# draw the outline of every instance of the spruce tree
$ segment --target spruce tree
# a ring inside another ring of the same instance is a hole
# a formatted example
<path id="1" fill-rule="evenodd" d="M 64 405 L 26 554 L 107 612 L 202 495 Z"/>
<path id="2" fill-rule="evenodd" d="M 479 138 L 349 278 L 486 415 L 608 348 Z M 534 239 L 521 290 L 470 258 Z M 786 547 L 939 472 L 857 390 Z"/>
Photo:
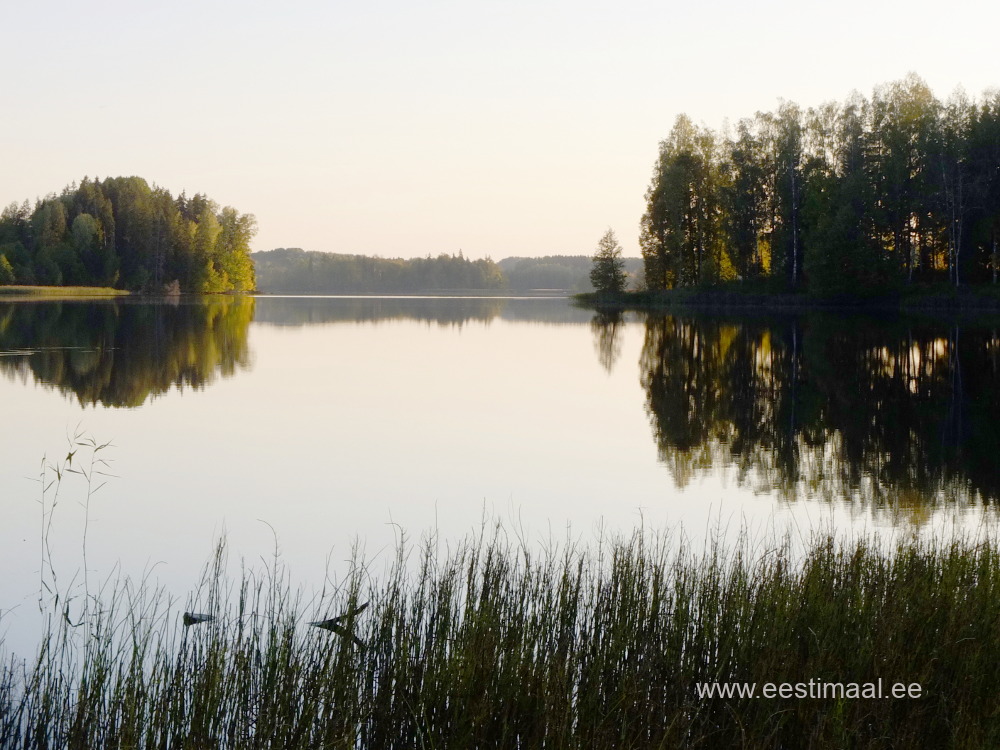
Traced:
<path id="1" fill-rule="evenodd" d="M 620 294 L 625 290 L 626 278 L 622 256 L 622 248 L 618 243 L 612 230 L 608 229 L 599 242 L 593 258 L 593 264 L 590 274 L 590 280 L 598 294 L 604 295 L 611 294 Z"/>

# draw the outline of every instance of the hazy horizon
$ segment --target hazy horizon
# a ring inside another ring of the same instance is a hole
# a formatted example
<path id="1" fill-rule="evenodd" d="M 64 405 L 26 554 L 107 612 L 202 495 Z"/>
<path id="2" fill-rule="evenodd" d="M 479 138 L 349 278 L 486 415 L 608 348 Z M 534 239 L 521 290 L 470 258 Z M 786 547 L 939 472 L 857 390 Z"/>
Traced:
<path id="1" fill-rule="evenodd" d="M 138 175 L 177 194 L 200 192 L 258 218 L 257 251 L 289 246 L 334 253 L 406 257 L 462 253 L 468 258 L 591 254 L 605 229 L 613 227 L 628 257 L 638 255 L 638 225 L 658 146 L 680 112 L 716 130 L 788 99 L 808 108 L 917 73 L 942 100 L 962 86 L 973 98 L 1000 82 L 993 56 L 993 10 L 961 0 L 947 10 L 922 2 L 804 6 L 777 0 L 752 6 L 728 2 L 679 7 L 642 2 L 459 3 L 442 0 L 421 4 L 292 2 L 280 6 L 185 0 L 166 6 L 137 6 L 114 0 L 82 5 L 56 0 L 45 5 L 12 5 L 0 30 L 0 60 L 8 71 L 8 112 L 0 126 L 6 168 L 0 172 L 0 205 L 43 197 L 85 177 Z"/>
<path id="2" fill-rule="evenodd" d="M 313 250 L 309 248 L 293 247 L 277 247 L 273 248 L 258 248 L 253 250 L 252 254 L 277 250 L 301 250 L 305 252 L 317 252 L 335 255 L 364 255 L 377 258 L 391 260 L 399 259 L 408 260 L 430 257 L 437 257 L 440 253 L 431 253 L 422 255 L 406 256 L 389 254 L 383 255 L 375 253 L 369 254 L 322 250 Z M 504 255 L 499 257 L 489 256 L 494 262 L 517 258 L 536 259 L 547 257 L 591 257 L 594 253 L 575 253 L 571 254 L 565 253 L 550 253 L 542 255 Z M 622 259 L 641 260 L 641 254 L 630 255 L 624 254 Z M 444 254 L 458 256 L 458 252 L 445 252 Z"/>

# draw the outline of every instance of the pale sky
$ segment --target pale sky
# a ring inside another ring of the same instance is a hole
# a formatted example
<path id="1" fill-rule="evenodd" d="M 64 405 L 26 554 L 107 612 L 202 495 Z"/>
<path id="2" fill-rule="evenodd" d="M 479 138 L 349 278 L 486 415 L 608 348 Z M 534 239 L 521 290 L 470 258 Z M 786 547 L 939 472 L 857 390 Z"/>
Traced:
<path id="1" fill-rule="evenodd" d="M 0 114 L 0 205 L 41 197 L 85 176 L 139 175 L 174 192 L 202 193 L 258 218 L 257 251 L 276 247 L 408 257 L 463 251 L 467 257 L 592 253 L 603 231 L 613 227 L 628 255 L 638 255 L 638 226 L 658 144 L 680 112 L 713 128 L 791 100 L 807 108 L 917 72 L 943 100 L 960 84 L 973 97 L 1000 84 L 997 32 L 1000 6 L 985 1 L 853 0 L 838 3 L 718 0 L 698 3 L 581 0 L 478 2 L 364 2 L 186 0 L 139 4 L 132 0 L 0 2 L 0 62 L 3 108 Z"/>

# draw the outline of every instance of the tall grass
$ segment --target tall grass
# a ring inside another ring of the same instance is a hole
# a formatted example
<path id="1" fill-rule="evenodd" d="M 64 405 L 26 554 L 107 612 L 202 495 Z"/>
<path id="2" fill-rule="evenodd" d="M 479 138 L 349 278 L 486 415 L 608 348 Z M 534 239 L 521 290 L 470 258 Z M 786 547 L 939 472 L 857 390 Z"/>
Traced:
<path id="1" fill-rule="evenodd" d="M 873 539 L 839 543 L 829 536 L 816 537 L 803 559 L 793 562 L 788 543 L 691 554 L 668 538 L 638 532 L 590 546 L 541 551 L 508 541 L 502 533 L 474 535 L 446 554 L 431 540 L 410 553 L 404 541 L 385 575 L 373 578 L 361 559 L 342 584 L 306 600 L 277 565 L 230 580 L 221 546 L 188 608 L 216 619 L 186 628 L 168 598 L 148 585 L 117 577 L 95 595 L 91 615 L 78 627 L 54 611 L 34 661 L 8 660 L 0 672 L 0 748 L 350 748 L 999 747 L 1000 544 L 995 541 L 902 541 L 889 548 Z M 699 682 L 870 682 L 920 683 L 921 699 L 724 698 L 699 696 Z M 372 603 L 348 625 L 366 646 L 306 623 L 349 610 L 364 600 Z"/>

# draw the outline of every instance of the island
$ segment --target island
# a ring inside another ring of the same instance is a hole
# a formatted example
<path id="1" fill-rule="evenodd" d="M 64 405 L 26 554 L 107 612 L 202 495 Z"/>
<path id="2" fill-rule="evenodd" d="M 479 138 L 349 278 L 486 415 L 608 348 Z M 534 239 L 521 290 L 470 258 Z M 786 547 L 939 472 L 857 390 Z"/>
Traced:
<path id="1" fill-rule="evenodd" d="M 172 196 L 168 190 L 150 184 L 140 176 L 83 180 L 35 202 L 12 203 L 0 212 L 0 287 L 17 285 L 27 293 L 38 293 L 40 288 L 61 287 L 99 288 L 150 293 L 211 293 L 254 290 L 255 273 L 248 246 L 256 231 L 256 218 L 228 206 L 221 208 L 204 194 Z"/>

